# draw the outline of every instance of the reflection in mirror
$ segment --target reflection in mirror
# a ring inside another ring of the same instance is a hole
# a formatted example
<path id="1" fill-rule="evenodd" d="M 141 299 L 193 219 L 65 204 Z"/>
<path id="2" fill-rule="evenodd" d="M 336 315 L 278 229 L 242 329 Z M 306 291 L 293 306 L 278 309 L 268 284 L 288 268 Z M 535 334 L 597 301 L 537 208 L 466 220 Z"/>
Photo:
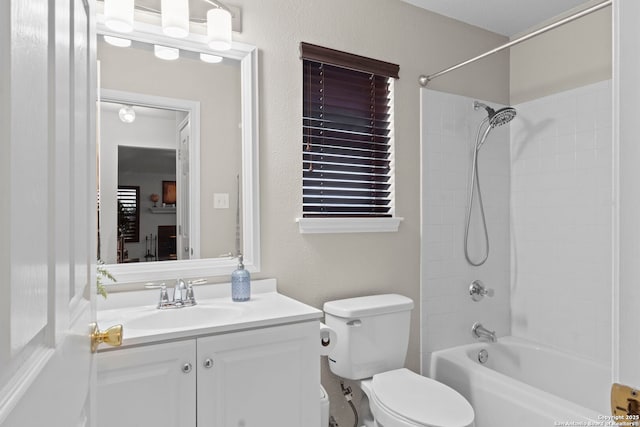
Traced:
<path id="1" fill-rule="evenodd" d="M 175 186 L 175 173 L 176 151 L 172 150 L 119 146 L 118 151 L 118 201 L 117 224 L 118 244 L 117 263 L 186 259 L 177 251 L 176 226 L 176 206 L 180 206 L 182 201 L 178 202 Z M 173 185 L 173 193 L 162 193 L 173 196 L 170 200 L 163 197 L 160 205 L 158 192 L 159 182 Z M 148 194 L 152 206 L 145 208 L 149 205 L 143 197 Z"/>
<path id="2" fill-rule="evenodd" d="M 254 47 L 237 43 L 220 64 L 201 62 L 198 52 L 179 44 L 180 60 L 167 61 L 156 58 L 150 45 L 136 40 L 134 33 L 132 47 L 120 48 L 105 44 L 99 35 L 98 52 L 101 85 L 100 172 L 99 253 L 117 279 L 122 282 L 155 280 L 180 275 L 187 277 L 227 274 L 235 268 L 234 256 L 241 251 L 250 270 L 257 271 L 259 260 L 259 233 L 257 183 L 256 75 L 256 51 Z M 119 213 L 118 187 L 138 187 L 138 242 L 129 234 L 136 219 L 129 211 Z M 163 202 L 163 182 L 175 182 L 175 202 Z M 120 109 L 130 106 L 135 110 L 135 121 L 126 124 L 119 116 Z M 173 168 L 161 167 L 164 163 L 173 164 Z M 140 40 L 149 40 L 150 34 L 145 34 Z"/>
<path id="3" fill-rule="evenodd" d="M 182 206 L 182 192 L 173 194 L 181 197 L 174 200 L 163 199 L 163 183 L 176 183 L 178 148 L 175 135 L 188 124 L 188 112 L 121 104 L 103 101 L 101 105 L 101 151 L 105 162 L 101 177 L 102 196 L 100 230 L 100 257 L 106 263 L 148 262 L 171 259 L 189 259 L 178 252 L 176 233 L 172 233 L 173 239 L 168 242 L 158 240 L 158 231 L 172 227 L 176 229 L 176 207 Z M 120 114 L 126 109 L 132 117 L 123 122 Z M 174 248 L 170 253 L 165 250 L 170 246 Z"/>

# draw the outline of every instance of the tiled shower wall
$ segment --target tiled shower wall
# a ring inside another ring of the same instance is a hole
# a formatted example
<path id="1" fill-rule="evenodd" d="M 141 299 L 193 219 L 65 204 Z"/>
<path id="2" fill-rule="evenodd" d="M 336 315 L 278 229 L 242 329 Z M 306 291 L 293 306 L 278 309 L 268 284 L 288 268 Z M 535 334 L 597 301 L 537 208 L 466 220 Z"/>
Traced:
<path id="1" fill-rule="evenodd" d="M 474 111 L 473 99 L 421 88 L 422 122 L 422 266 L 421 317 L 422 335 L 421 356 L 423 373 L 427 375 L 431 351 L 473 342 L 470 330 L 474 322 L 479 321 L 499 335 L 510 335 L 509 306 L 510 302 L 509 287 L 509 243 L 509 164 L 510 160 L 508 126 L 494 129 L 479 154 L 480 177 L 491 246 L 489 259 L 482 267 L 472 267 L 465 260 L 463 249 L 465 215 L 473 149 L 478 125 L 487 115 L 484 110 Z M 470 234 L 471 257 L 477 261 L 483 251 L 484 236 L 475 209 Z M 478 302 L 471 301 L 468 288 L 474 279 L 482 280 L 486 286 L 495 290 L 495 296 Z"/>
<path id="2" fill-rule="evenodd" d="M 539 342 L 610 365 L 611 337 L 612 245 L 612 214 L 613 194 L 612 171 L 612 92 L 609 80 L 517 105 L 518 117 L 511 124 L 511 175 L 512 229 L 511 328 L 513 334 Z"/>
<path id="3" fill-rule="evenodd" d="M 463 246 L 465 216 L 473 145 L 478 125 L 487 113 L 473 110 L 473 99 L 422 89 L 422 298 L 421 325 L 423 373 L 427 374 L 431 351 L 473 342 L 469 330 L 474 321 L 480 321 L 499 336 L 511 334 L 535 341 L 609 365 L 611 344 L 612 224 L 613 187 L 612 176 L 611 81 L 605 81 L 516 105 L 518 114 L 511 124 L 492 131 L 480 152 L 480 175 L 491 244 L 491 253 L 486 265 L 472 268 L 464 259 Z M 495 290 L 495 296 L 476 303 L 468 297 L 468 285 L 477 278 Z M 472 223 L 472 254 L 480 253 L 482 238 L 476 212 L 476 221 Z"/>

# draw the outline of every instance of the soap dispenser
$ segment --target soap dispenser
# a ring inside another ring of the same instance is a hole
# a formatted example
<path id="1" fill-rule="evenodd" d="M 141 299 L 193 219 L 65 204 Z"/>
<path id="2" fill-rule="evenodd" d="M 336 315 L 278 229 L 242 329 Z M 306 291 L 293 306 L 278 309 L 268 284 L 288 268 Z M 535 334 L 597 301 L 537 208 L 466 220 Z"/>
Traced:
<path id="1" fill-rule="evenodd" d="M 238 267 L 231 275 L 231 284 L 232 300 L 237 302 L 248 301 L 250 298 L 250 273 L 244 267 L 243 260 L 243 256 L 240 254 L 238 257 L 239 262 Z"/>

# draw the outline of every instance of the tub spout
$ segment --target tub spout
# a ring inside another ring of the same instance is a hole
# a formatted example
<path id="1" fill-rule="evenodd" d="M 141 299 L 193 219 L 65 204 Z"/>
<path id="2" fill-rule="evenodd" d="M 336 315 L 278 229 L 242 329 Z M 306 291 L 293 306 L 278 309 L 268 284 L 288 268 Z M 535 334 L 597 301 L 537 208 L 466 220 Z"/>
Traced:
<path id="1" fill-rule="evenodd" d="M 495 332 L 496 331 L 490 331 L 483 326 L 480 322 L 477 322 L 472 325 L 471 331 L 473 336 L 479 339 L 483 339 L 483 338 L 487 339 L 492 342 L 497 342 L 497 338 Z"/>

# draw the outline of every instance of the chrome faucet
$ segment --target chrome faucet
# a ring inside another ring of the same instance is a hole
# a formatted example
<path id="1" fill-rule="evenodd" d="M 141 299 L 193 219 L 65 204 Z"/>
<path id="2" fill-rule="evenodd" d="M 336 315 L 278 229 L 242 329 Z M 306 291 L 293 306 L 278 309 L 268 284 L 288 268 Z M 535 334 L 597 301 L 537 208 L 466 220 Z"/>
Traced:
<path id="1" fill-rule="evenodd" d="M 495 331 L 490 331 L 484 327 L 482 325 L 480 322 L 477 322 L 472 325 L 471 331 L 473 336 L 479 339 L 487 339 L 492 342 L 497 342 L 497 339 Z"/>
<path id="2" fill-rule="evenodd" d="M 183 279 L 177 279 L 174 289 L 173 297 L 173 301 L 175 305 L 184 305 L 184 301 L 186 296 L 187 286 Z"/>
<path id="3" fill-rule="evenodd" d="M 158 309 L 165 309 L 189 307 L 197 304 L 193 290 L 193 286 L 207 283 L 206 279 L 201 279 L 185 282 L 185 279 L 177 279 L 174 289 L 173 296 L 173 300 L 170 300 L 166 286 L 164 283 L 160 284 L 148 283 L 144 286 L 147 288 L 160 288 L 160 300 L 157 306 Z"/>

